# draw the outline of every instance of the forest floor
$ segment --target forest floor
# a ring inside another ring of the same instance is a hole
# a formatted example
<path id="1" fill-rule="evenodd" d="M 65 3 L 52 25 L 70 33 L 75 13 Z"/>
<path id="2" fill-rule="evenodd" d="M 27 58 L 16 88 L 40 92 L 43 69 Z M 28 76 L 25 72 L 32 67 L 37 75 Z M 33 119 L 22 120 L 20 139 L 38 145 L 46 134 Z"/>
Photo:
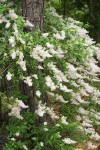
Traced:
<path id="1" fill-rule="evenodd" d="M 87 144 L 78 143 L 76 147 L 78 149 L 87 150 L 91 150 L 93 149 L 89 149 L 87 146 Z M 100 141 L 95 142 L 93 141 L 89 141 L 93 143 L 93 145 L 97 146 L 98 147 L 92 150 L 100 150 Z"/>

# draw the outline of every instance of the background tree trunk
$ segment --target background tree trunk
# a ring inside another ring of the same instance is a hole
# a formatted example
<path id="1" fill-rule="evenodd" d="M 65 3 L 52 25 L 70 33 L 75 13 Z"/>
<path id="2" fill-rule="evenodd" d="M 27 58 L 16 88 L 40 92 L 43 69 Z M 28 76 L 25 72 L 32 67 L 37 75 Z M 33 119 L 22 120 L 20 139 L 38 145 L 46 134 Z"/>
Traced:
<path id="1" fill-rule="evenodd" d="M 93 26 L 93 28 L 95 35 L 94 39 L 95 39 L 98 44 L 100 41 L 100 18 L 99 20 L 100 16 L 100 0 L 94 0 L 96 1 L 92 0 L 87 0 L 88 7 L 90 19 L 90 21 Z"/>
<path id="2" fill-rule="evenodd" d="M 67 1 L 68 0 L 61 0 L 63 8 L 63 17 L 66 17 L 67 5 L 66 7 Z"/>

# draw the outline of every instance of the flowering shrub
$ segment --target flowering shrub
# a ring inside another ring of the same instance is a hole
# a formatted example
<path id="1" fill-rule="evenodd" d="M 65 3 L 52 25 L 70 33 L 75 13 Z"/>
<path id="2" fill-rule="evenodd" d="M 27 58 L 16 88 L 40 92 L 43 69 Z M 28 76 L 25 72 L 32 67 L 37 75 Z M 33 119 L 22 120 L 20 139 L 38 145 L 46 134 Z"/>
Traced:
<path id="1" fill-rule="evenodd" d="M 20 149 L 29 150 L 50 150 L 53 148 L 56 150 L 80 150 L 76 148 L 78 142 L 87 142 L 89 149 L 97 147 L 91 143 L 91 139 L 94 140 L 99 141 L 100 137 L 97 129 L 100 124 L 100 114 L 99 110 L 100 100 L 100 93 L 97 85 L 98 85 L 100 81 L 98 77 L 100 70 L 98 66 L 98 62 L 100 59 L 100 48 L 96 46 L 94 41 L 88 36 L 88 32 L 82 27 L 83 24 L 71 18 L 64 19 L 56 13 L 55 9 L 50 6 L 45 8 L 45 18 L 44 33 L 41 33 L 38 29 L 34 32 L 28 33 L 24 31 L 24 27 L 32 28 L 33 26 L 28 20 L 26 21 L 20 16 L 16 14 L 13 8 L 13 3 L 9 3 L 5 0 L 0 0 L 0 55 L 1 59 L 0 64 L 1 65 L 0 72 L 0 79 L 6 86 L 9 85 L 8 91 L 2 87 L 0 93 L 2 96 L 1 100 L 8 111 L 9 122 L 6 126 L 6 132 L 9 132 L 8 137 L 8 141 L 3 150 L 15 150 Z M 35 92 L 34 101 L 38 104 L 34 114 L 29 113 L 28 98 L 24 93 L 23 95 L 19 87 L 21 81 L 31 89 L 34 85 L 34 94 Z M 48 119 L 37 126 L 37 120 L 43 118 L 45 115 L 50 117 L 52 121 L 51 125 Z M 42 102 L 46 94 L 47 104 Z M 4 97 L 6 97 L 6 102 L 4 102 Z"/>

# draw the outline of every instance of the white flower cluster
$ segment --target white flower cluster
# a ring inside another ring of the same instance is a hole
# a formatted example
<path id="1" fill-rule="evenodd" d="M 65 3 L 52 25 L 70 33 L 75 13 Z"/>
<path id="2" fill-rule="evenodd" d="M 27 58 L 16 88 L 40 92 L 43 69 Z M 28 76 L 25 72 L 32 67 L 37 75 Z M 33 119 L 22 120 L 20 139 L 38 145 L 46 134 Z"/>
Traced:
<path id="1" fill-rule="evenodd" d="M 43 62 L 44 60 L 44 59 L 52 57 L 53 56 L 49 54 L 48 51 L 47 52 L 45 47 L 42 47 L 42 45 L 36 45 L 35 49 L 34 47 L 30 54 L 31 57 L 39 61 L 39 62 Z"/>
<path id="2" fill-rule="evenodd" d="M 64 103 L 68 103 L 68 101 L 66 100 L 64 100 L 63 96 L 58 94 L 55 94 L 51 92 L 48 92 L 48 96 L 52 97 L 51 98 L 55 97 L 56 101 L 59 102 Z"/>
<path id="3" fill-rule="evenodd" d="M 9 40 L 9 44 L 13 47 L 16 45 L 15 38 L 16 37 L 10 36 Z"/>
<path id="4" fill-rule="evenodd" d="M 12 8 L 12 10 L 11 10 L 10 8 L 8 16 L 9 17 L 13 20 L 16 20 L 18 17 Z"/>
<path id="5" fill-rule="evenodd" d="M 64 142 L 64 143 L 69 145 L 70 144 L 76 144 L 78 142 L 73 140 L 72 140 L 69 138 L 65 138 L 61 140 Z"/>
<path id="6" fill-rule="evenodd" d="M 66 32 L 62 30 L 60 34 L 58 32 L 53 34 L 53 35 L 56 39 L 63 40 L 66 38 L 65 33 Z"/>
<path id="7" fill-rule="evenodd" d="M 20 113 L 21 113 L 22 107 L 24 109 L 28 108 L 28 106 L 24 104 L 22 100 L 20 100 L 16 99 L 14 105 L 9 105 L 10 110 L 11 108 L 11 113 L 10 111 L 9 116 L 13 116 L 17 118 L 22 120 L 23 118 Z"/>
<path id="8" fill-rule="evenodd" d="M 41 100 L 40 102 L 39 100 L 38 107 L 38 108 L 35 112 L 41 117 L 43 117 L 45 113 L 49 114 L 52 119 L 58 119 L 59 118 L 55 113 L 53 110 L 53 108 L 50 108 L 45 105 L 47 104 L 42 104 Z"/>
<path id="9" fill-rule="evenodd" d="M 59 58 L 63 58 L 64 57 L 64 53 L 59 45 L 55 51 L 54 45 L 49 43 L 48 41 L 46 44 L 47 48 L 49 48 L 49 50 L 48 50 L 50 54 L 54 55 L 52 56 L 57 56 Z M 67 53 L 67 52 L 66 51 L 66 53 Z"/>
<path id="10" fill-rule="evenodd" d="M 68 82 L 69 82 L 69 81 L 64 73 L 56 67 L 57 66 L 53 64 L 55 63 L 51 62 L 49 64 L 48 62 L 48 67 L 53 71 L 54 75 L 54 76 L 60 84 L 60 82 Z"/>
<path id="11" fill-rule="evenodd" d="M 46 108 L 45 104 L 43 105 L 41 101 L 38 103 L 38 108 L 35 112 L 41 117 L 43 117 L 43 116 L 46 112 Z"/>
<path id="12" fill-rule="evenodd" d="M 77 112 L 80 116 L 80 118 L 77 118 L 81 120 L 81 129 L 86 132 L 90 139 L 97 141 L 99 141 L 100 139 L 100 135 L 96 132 L 94 127 L 93 125 L 93 121 L 92 117 L 94 116 L 95 122 L 96 125 L 100 125 L 100 114 L 96 111 L 87 109 L 83 106 L 85 106 L 92 102 L 88 99 L 91 97 L 91 100 L 100 105 L 100 92 L 96 88 L 92 86 L 91 81 L 90 83 L 91 79 L 96 82 L 100 82 L 98 76 L 100 72 L 100 68 L 98 66 L 98 61 L 96 61 L 93 57 L 94 50 L 96 49 L 97 54 L 97 59 L 100 60 L 99 58 L 99 54 L 98 49 L 100 50 L 99 48 L 94 47 L 91 45 L 95 43 L 94 42 L 87 34 L 86 30 L 84 28 L 83 30 L 80 28 L 76 28 L 77 33 L 76 36 L 86 37 L 85 43 L 82 45 L 87 46 L 91 46 L 90 50 L 89 48 L 85 49 L 88 51 L 89 49 L 89 54 L 86 60 L 83 60 L 82 64 L 80 64 L 75 61 L 70 61 L 66 63 L 66 73 L 64 73 L 56 67 L 55 62 L 49 62 L 48 64 L 49 70 L 50 68 L 53 72 L 55 78 L 59 84 L 59 87 L 53 83 L 52 78 L 49 76 L 46 81 L 46 86 L 47 84 L 50 88 L 52 92 L 55 92 L 54 95 L 53 94 L 51 95 L 57 97 L 56 98 L 56 100 L 58 100 L 61 102 L 66 103 L 67 101 L 63 99 L 63 96 L 61 95 L 56 94 L 56 93 L 55 90 L 59 88 L 61 90 L 65 92 L 68 92 L 72 94 L 72 98 L 71 101 L 73 105 L 79 105 L 79 110 L 77 110 Z M 71 140 L 70 138 L 66 138 L 62 140 L 62 141 L 67 144 L 76 144 L 77 141 Z M 70 82 L 72 86 L 73 86 L 78 89 L 77 92 L 71 89 L 68 89 L 66 85 L 63 85 L 64 82 L 68 83 Z M 59 57 L 55 51 L 53 45 L 47 44 L 47 46 L 51 53 L 51 50 L 53 50 L 52 53 L 60 58 L 65 58 L 63 57 Z M 88 143 L 88 148 L 90 149 L 94 149 L 98 146 L 93 145 L 92 143 Z M 61 119 L 63 123 L 68 124 L 68 123 L 64 117 L 61 118 Z M 59 36 L 57 35 L 58 37 L 56 38 L 60 39 Z"/>
<path id="13" fill-rule="evenodd" d="M 72 89 L 68 89 L 67 86 L 63 85 L 62 84 L 61 82 L 59 86 L 61 88 L 59 89 L 65 92 L 69 93 L 73 91 Z"/>
<path id="14" fill-rule="evenodd" d="M 66 121 L 66 117 L 64 116 L 61 117 L 61 122 L 64 124 L 68 125 L 68 122 Z"/>
<path id="15" fill-rule="evenodd" d="M 24 60 L 24 56 L 23 52 L 19 52 L 19 58 L 17 62 L 17 65 L 18 63 L 23 70 L 24 71 L 26 71 L 27 70 L 26 65 L 26 61 Z"/>
<path id="16" fill-rule="evenodd" d="M 24 82 L 30 87 L 33 85 L 32 80 L 30 76 L 26 77 L 25 76 Z"/>
<path id="17" fill-rule="evenodd" d="M 16 63 L 20 65 L 21 68 L 25 71 L 26 71 L 26 61 L 22 60 L 24 59 L 24 55 L 23 52 L 19 51 L 20 50 L 15 48 L 17 43 L 17 42 L 21 42 L 19 43 L 25 44 L 25 42 L 23 38 L 22 40 L 22 35 L 20 33 L 18 29 L 16 21 L 18 18 L 18 17 L 13 9 L 9 9 L 9 13 L 8 14 L 4 16 L 5 15 L 0 15 L 0 24 L 4 23 L 2 22 L 6 23 L 5 27 L 6 29 L 10 28 L 11 24 L 12 23 L 10 23 L 12 19 L 14 23 L 13 22 L 12 29 L 13 29 L 12 34 L 14 35 L 9 36 L 8 42 L 12 49 L 11 48 L 10 55 L 12 59 L 15 59 L 17 55 L 18 57 L 19 55 L 19 58 L 17 62 Z"/>
<path id="18" fill-rule="evenodd" d="M 92 120 L 88 117 L 92 116 L 93 118 L 93 115 L 95 120 L 100 120 L 100 113 L 96 113 L 94 110 L 88 111 L 82 108 L 80 108 L 79 111 L 81 115 L 81 117 L 79 116 L 77 116 L 77 120 L 82 122 L 82 126 L 80 127 L 83 131 L 84 129 L 86 133 L 89 134 L 90 139 L 97 141 L 99 141 L 100 140 L 100 136 L 99 135 L 95 130 L 93 127 L 92 122 L 93 124 L 93 120 Z M 94 122 L 98 125 L 98 121 Z M 83 123 L 82 121 L 83 119 Z"/>
<path id="19" fill-rule="evenodd" d="M 50 76 L 49 75 L 45 77 L 46 83 L 46 84 L 51 90 L 52 91 L 56 90 L 57 86 L 55 84 L 52 80 Z"/>
<path id="20" fill-rule="evenodd" d="M 82 78 L 81 74 L 78 74 L 77 72 L 77 68 L 73 67 L 75 66 L 69 63 L 67 63 L 68 71 L 67 73 L 69 78 L 74 79 Z"/>
<path id="21" fill-rule="evenodd" d="M 6 23 L 5 28 L 8 29 L 9 28 L 11 24 L 9 18 L 12 20 L 14 20 L 16 23 L 16 20 L 18 17 L 14 11 L 13 9 L 10 9 L 8 14 L 6 15 L 8 16 L 5 16 L 1 14 L 0 15 L 0 24 L 5 23 Z M 13 41 L 15 45 L 15 42 L 13 38 L 10 38 L 11 44 Z M 5 2 L 7 0 L 1 0 L 1 2 Z"/>
<path id="22" fill-rule="evenodd" d="M 55 97 L 56 95 L 56 100 L 59 102 L 65 103 L 65 104 L 69 102 L 66 100 L 65 101 L 62 95 L 60 95 L 56 94 Z"/>

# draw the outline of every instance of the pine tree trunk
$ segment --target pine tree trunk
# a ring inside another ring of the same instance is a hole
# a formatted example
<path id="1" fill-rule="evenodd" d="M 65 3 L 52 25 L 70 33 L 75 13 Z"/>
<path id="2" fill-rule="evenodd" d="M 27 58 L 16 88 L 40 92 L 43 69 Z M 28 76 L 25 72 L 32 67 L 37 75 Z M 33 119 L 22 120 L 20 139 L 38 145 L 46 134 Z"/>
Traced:
<path id="1" fill-rule="evenodd" d="M 23 12 L 22 10 L 23 15 L 25 18 L 25 19 L 29 21 L 34 25 L 33 30 L 37 27 L 39 27 L 42 31 L 43 29 L 43 16 L 44 4 L 44 0 L 23 0 Z"/>
<path id="2" fill-rule="evenodd" d="M 36 28 L 40 28 L 40 30 L 43 30 L 43 17 L 44 13 L 43 15 L 44 5 L 44 0 L 23 0 L 23 4 L 22 13 L 26 20 L 30 21 L 34 26 L 32 29 L 32 30 L 27 29 L 27 31 L 31 31 L 31 32 L 35 30 Z M 28 96 L 28 104 L 31 112 L 34 112 L 36 110 L 37 106 L 37 105 L 35 101 L 35 88 L 33 84 L 33 87 L 28 87 L 25 83 L 21 82 L 20 86 L 22 93 L 23 93 Z M 31 74 L 32 73 L 31 69 L 27 70 L 30 71 L 27 73 Z"/>

